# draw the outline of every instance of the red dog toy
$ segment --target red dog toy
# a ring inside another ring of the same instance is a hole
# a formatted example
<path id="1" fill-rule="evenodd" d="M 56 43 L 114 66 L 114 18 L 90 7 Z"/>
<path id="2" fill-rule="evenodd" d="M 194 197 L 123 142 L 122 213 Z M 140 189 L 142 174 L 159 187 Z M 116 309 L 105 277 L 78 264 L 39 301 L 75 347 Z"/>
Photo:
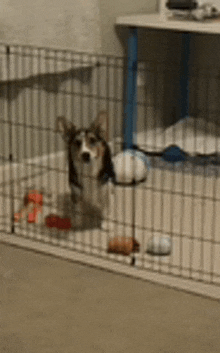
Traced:
<path id="1" fill-rule="evenodd" d="M 51 214 L 47 216 L 45 220 L 46 220 L 46 226 L 50 228 L 58 228 L 60 230 L 66 230 L 66 231 L 70 229 L 71 227 L 71 220 L 68 218 L 62 218 L 54 214 Z"/>
<path id="2" fill-rule="evenodd" d="M 51 214 L 49 215 L 45 218 L 46 226 L 50 228 L 57 228 L 58 222 L 58 221 L 60 217 L 54 214 Z"/>
<path id="3" fill-rule="evenodd" d="M 24 205 L 25 207 L 17 213 L 14 214 L 14 218 L 15 222 L 17 222 L 22 219 L 27 218 L 28 223 L 36 223 L 38 220 L 38 212 L 42 212 L 43 198 L 43 194 L 39 192 L 36 190 L 30 190 L 26 196 L 25 194 L 24 201 Z"/>

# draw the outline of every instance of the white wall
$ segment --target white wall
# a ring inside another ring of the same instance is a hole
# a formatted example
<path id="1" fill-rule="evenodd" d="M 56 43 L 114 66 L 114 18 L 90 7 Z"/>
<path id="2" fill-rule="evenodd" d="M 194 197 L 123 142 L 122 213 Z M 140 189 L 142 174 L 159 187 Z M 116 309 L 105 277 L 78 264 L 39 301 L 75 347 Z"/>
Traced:
<path id="1" fill-rule="evenodd" d="M 50 47 L 71 48 L 71 49 L 84 51 L 86 50 L 99 52 L 101 48 L 100 21 L 99 13 L 98 0 L 24 0 L 2 0 L 0 7 L 0 39 L 6 42 Z"/>

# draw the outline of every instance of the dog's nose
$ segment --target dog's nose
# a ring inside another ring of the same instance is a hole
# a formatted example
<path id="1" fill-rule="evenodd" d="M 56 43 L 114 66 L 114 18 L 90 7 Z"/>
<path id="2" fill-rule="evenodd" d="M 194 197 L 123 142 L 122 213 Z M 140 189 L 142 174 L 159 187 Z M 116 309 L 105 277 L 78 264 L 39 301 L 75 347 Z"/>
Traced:
<path id="1" fill-rule="evenodd" d="M 84 152 L 83 154 L 82 152 L 82 160 L 87 163 L 91 162 L 90 161 L 90 154 L 88 152 Z"/>

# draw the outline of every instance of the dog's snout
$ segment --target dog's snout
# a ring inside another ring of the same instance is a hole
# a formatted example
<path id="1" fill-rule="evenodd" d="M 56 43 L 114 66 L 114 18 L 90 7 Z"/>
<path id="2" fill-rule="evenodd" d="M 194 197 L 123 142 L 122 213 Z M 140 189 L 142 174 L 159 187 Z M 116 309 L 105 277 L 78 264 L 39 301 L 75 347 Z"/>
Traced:
<path id="1" fill-rule="evenodd" d="M 82 160 L 87 163 L 91 162 L 90 161 L 90 154 L 88 152 L 84 152 L 83 154 L 82 152 Z"/>

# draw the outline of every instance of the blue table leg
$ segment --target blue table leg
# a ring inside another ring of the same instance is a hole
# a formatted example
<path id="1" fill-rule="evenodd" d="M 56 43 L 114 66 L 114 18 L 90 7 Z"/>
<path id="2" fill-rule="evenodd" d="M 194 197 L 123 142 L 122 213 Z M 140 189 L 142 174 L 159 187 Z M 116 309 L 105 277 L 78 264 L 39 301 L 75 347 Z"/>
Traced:
<path id="1" fill-rule="evenodd" d="M 138 31 L 136 27 L 135 28 L 131 27 L 129 30 L 128 45 L 127 68 L 126 96 L 124 119 L 123 124 L 123 130 L 124 138 L 123 149 L 130 148 L 136 143 L 137 123 L 137 76 L 138 60 L 137 62 L 138 54 Z M 189 70 L 190 48 L 190 44 L 191 34 L 183 32 L 182 37 L 181 60 L 180 65 L 180 93 L 178 98 L 179 114 L 180 114 L 177 118 L 177 120 L 189 117 Z"/>
<path id="2" fill-rule="evenodd" d="M 133 144 L 136 144 L 135 137 L 136 139 L 137 125 L 137 73 L 138 41 L 138 37 L 137 28 L 129 28 L 128 48 L 127 65 L 127 74 L 126 91 L 125 114 L 123 124 L 124 142 L 123 149 L 132 148 Z"/>
<path id="3" fill-rule="evenodd" d="M 182 35 L 181 57 L 180 68 L 180 90 L 179 101 L 178 103 L 179 107 L 180 119 L 189 117 L 189 70 L 190 48 L 190 44 L 191 34 L 189 33 L 185 33 L 185 31 Z"/>

